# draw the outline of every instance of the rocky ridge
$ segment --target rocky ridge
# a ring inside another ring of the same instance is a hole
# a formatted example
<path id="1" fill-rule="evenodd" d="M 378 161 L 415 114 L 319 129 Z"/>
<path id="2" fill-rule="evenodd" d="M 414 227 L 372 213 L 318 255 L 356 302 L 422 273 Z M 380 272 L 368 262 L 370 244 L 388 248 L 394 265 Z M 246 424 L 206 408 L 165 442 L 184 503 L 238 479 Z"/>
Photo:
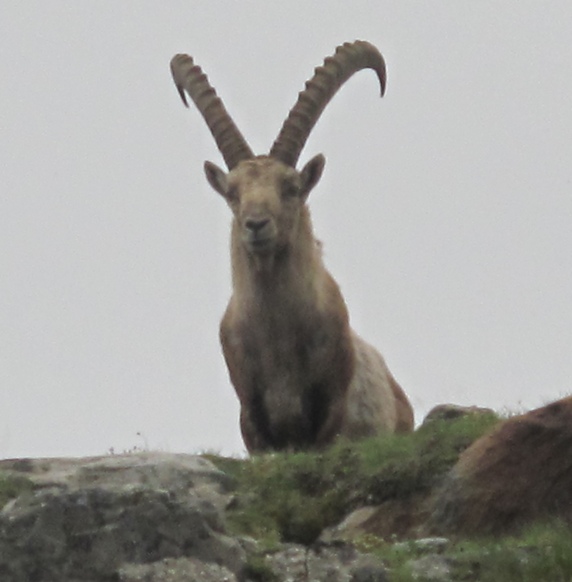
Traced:
<path id="1" fill-rule="evenodd" d="M 369 552 L 366 541 L 390 543 L 393 552 L 407 551 L 410 557 L 407 567 L 414 581 L 479 580 L 478 576 L 461 571 L 464 565 L 445 553 L 453 537 L 469 524 L 473 533 L 500 532 L 540 516 L 563 517 L 572 523 L 572 472 L 570 466 L 572 398 L 567 398 L 530 413 L 508 419 L 469 446 L 435 490 L 422 498 L 396 499 L 377 505 L 362 504 L 337 525 L 327 527 L 313 543 L 305 544 L 276 542 L 272 547 L 245 536 L 231 534 L 228 525 L 229 508 L 241 507 L 234 477 L 203 456 L 157 452 L 144 452 L 75 459 L 16 459 L 0 461 L 0 582 L 273 582 L 391 582 L 396 579 L 390 568 Z M 477 408 L 441 407 L 427 418 L 427 423 L 487 412 Z M 6 502 L 2 500 L 2 485 L 15 482 L 20 489 Z M 519 486 L 519 496 L 507 496 L 508 489 Z M 522 560 L 530 559 L 525 547 Z M 486 523 L 476 518 L 488 514 Z M 478 505 L 478 517 L 470 513 Z"/>

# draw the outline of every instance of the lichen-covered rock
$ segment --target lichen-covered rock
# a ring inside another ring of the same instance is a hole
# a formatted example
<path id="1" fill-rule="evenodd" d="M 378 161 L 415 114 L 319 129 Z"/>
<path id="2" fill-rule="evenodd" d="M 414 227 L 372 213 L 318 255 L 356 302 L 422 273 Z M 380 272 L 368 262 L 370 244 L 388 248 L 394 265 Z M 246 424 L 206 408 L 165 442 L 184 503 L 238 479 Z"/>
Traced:
<path id="1" fill-rule="evenodd" d="M 222 564 L 232 572 L 240 572 L 245 562 L 245 555 L 239 543 L 226 535 L 221 511 L 213 500 L 223 498 L 228 479 L 209 462 L 199 457 L 155 453 L 91 459 L 6 461 L 0 463 L 0 470 L 24 473 L 36 484 L 37 489 L 10 502 L 0 511 L 0 581 L 5 582 L 52 582 L 112 580 L 121 566 L 128 563 L 145 564 L 169 558 L 191 557 L 206 563 Z"/>
<path id="2" fill-rule="evenodd" d="M 499 534 L 513 531 L 532 520 L 555 517 L 572 522 L 572 397 L 568 397 L 522 415 L 511 418 L 471 445 L 460 457 L 437 496 L 430 520 L 429 529 L 438 533 L 481 534 Z"/>

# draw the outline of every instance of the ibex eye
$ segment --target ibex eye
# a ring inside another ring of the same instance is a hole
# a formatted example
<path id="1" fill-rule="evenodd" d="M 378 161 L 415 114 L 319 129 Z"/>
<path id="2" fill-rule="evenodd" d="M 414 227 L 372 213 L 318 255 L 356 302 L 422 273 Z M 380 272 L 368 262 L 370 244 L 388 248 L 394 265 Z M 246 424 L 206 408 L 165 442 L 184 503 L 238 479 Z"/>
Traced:
<path id="1" fill-rule="evenodd" d="M 290 182 L 285 182 L 282 186 L 282 194 L 286 197 L 296 197 L 298 194 L 298 187 L 294 184 Z"/>
<path id="2" fill-rule="evenodd" d="M 238 201 L 239 197 L 238 188 L 235 186 L 230 186 L 227 191 L 226 194 L 226 199 L 232 202 L 234 201 Z"/>

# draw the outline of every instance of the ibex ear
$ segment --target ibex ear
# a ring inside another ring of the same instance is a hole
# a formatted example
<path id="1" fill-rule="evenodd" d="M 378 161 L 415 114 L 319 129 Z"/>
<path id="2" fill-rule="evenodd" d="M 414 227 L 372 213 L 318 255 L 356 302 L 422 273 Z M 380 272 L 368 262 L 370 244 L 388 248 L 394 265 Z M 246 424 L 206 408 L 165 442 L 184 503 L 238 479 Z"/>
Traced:
<path id="1" fill-rule="evenodd" d="M 213 188 L 216 191 L 223 196 L 227 197 L 226 196 L 228 190 L 228 186 L 227 175 L 224 171 L 214 164 L 208 161 L 204 162 L 204 169 L 206 177 L 209 183 Z"/>
<path id="2" fill-rule="evenodd" d="M 318 154 L 306 163 L 300 174 L 301 178 L 301 194 L 303 198 L 306 198 L 312 189 L 320 179 L 325 165 L 325 158 L 322 154 Z"/>

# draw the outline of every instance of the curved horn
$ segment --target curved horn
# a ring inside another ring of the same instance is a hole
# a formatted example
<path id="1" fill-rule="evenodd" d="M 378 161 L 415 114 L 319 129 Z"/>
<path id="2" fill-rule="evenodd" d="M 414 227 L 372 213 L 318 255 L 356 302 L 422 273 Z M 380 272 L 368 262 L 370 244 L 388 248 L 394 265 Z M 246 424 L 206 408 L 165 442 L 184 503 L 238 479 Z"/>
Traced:
<path id="1" fill-rule="evenodd" d="M 371 68 L 376 72 L 380 83 L 382 97 L 385 91 L 386 77 L 386 69 L 384 59 L 374 45 L 364 41 L 356 41 L 338 46 L 334 55 L 326 58 L 323 65 L 315 69 L 314 75 L 306 84 L 305 88 L 299 95 L 270 151 L 270 156 L 278 159 L 290 166 L 294 167 L 311 131 L 326 106 L 342 85 L 356 72 L 365 68 Z"/>
<path id="2" fill-rule="evenodd" d="M 188 107 L 185 92 L 190 96 L 205 120 L 229 169 L 234 167 L 242 160 L 255 157 L 243 136 L 234 123 L 214 89 L 199 66 L 195 65 L 192 57 L 184 54 L 176 54 L 170 64 L 173 79 L 184 104 Z"/>

